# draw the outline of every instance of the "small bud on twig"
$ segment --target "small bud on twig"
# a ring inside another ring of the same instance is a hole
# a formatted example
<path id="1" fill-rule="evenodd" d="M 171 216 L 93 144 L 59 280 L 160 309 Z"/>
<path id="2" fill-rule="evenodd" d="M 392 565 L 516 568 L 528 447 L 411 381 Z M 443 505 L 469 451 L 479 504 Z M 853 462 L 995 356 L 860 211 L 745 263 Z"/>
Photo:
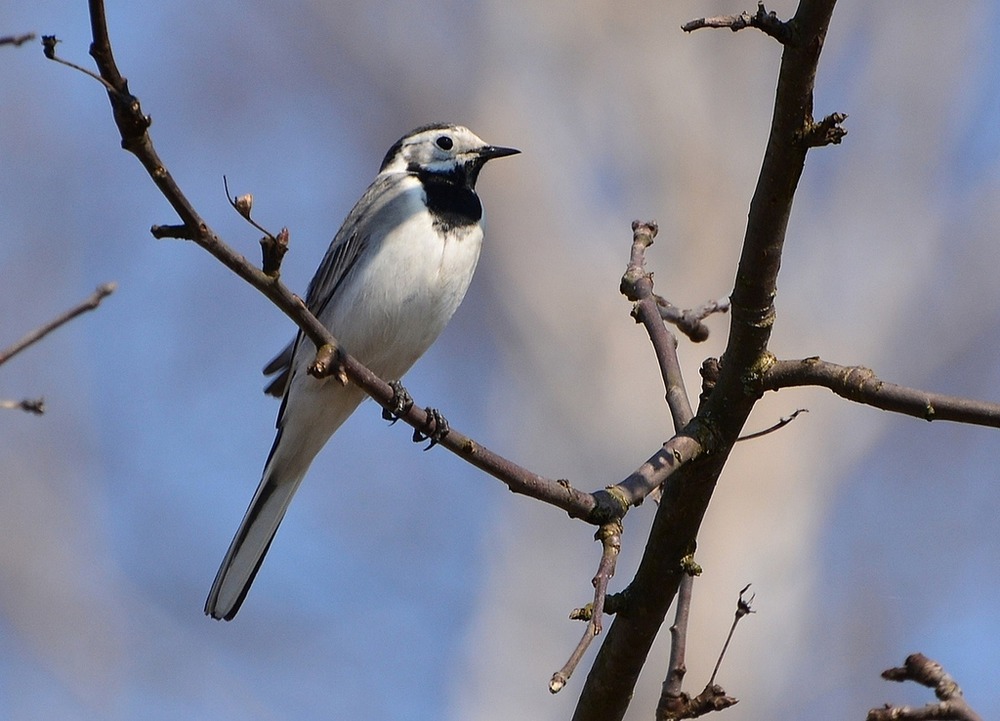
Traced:
<path id="1" fill-rule="evenodd" d="M 251 220 L 251 213 L 253 205 L 253 195 L 249 193 L 236 197 L 236 198 L 233 204 L 238 213 L 248 220 Z"/>

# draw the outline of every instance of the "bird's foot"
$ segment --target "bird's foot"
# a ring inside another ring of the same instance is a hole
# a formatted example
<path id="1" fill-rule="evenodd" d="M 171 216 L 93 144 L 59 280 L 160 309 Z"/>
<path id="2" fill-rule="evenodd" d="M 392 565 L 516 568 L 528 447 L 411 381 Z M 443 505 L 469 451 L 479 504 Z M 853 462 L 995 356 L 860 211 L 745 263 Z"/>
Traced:
<path id="1" fill-rule="evenodd" d="M 382 412 L 382 418 L 390 423 L 390 425 L 394 424 L 412 408 L 414 402 L 408 391 L 405 389 L 399 380 L 389 381 L 393 394 L 388 407 L 383 407 Z"/>
<path id="2" fill-rule="evenodd" d="M 418 443 L 429 439 L 428 445 L 423 450 L 427 451 L 439 443 L 448 435 L 450 428 L 448 421 L 438 409 L 428 407 L 425 410 L 428 416 L 428 420 L 429 432 L 425 433 L 419 430 L 415 429 L 413 435 L 413 442 Z"/>

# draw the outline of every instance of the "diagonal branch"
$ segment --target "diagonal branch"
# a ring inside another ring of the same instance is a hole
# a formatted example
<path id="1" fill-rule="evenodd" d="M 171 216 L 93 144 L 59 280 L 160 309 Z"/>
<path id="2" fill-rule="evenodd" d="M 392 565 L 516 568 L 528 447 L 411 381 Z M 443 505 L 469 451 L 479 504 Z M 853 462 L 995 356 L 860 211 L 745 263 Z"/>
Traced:
<path id="1" fill-rule="evenodd" d="M 775 361 L 760 377 L 761 391 L 769 391 L 800 386 L 818 386 L 827 388 L 843 398 L 885 410 L 924 419 L 928 421 L 943 420 L 1000 428 L 1000 404 L 939 394 L 889 383 L 879 379 L 871 369 L 860 366 L 844 366 L 824 361 L 817 357 L 800 360 Z"/>
<path id="2" fill-rule="evenodd" d="M 314 375 L 334 375 L 346 377 L 385 407 L 395 397 L 392 388 L 354 358 L 339 351 L 337 340 L 306 308 L 304 303 L 275 277 L 269 276 L 221 240 L 199 214 L 182 191 L 156 151 L 148 131 L 151 121 L 143 112 L 138 98 L 132 95 L 115 62 L 108 34 L 103 0 L 89 0 L 93 41 L 90 52 L 98 67 L 100 77 L 107 90 L 114 118 L 122 140 L 122 147 L 137 158 L 161 193 L 171 205 L 183 223 L 184 235 L 209 252 L 228 268 L 263 294 L 297 324 L 318 349 Z M 500 456 L 453 428 L 440 444 L 506 484 L 510 490 L 538 499 L 565 510 L 571 516 L 589 519 L 594 513 L 601 519 L 624 515 L 619 502 L 603 490 L 594 495 L 574 489 L 566 482 L 540 476 Z M 413 427 L 425 431 L 433 430 L 433 419 L 427 412 L 415 405 L 400 418 Z M 55 39 L 46 46 L 46 55 L 54 59 Z"/>
<path id="3" fill-rule="evenodd" d="M 587 622 L 583 635 L 565 665 L 551 677 L 549 684 L 549 691 L 554 694 L 559 692 L 569 680 L 590 644 L 602 631 L 608 585 L 615 572 L 616 564 L 621 547 L 622 524 L 619 520 L 601 526 L 595 534 L 595 539 L 602 541 L 602 554 L 598 569 L 592 581 L 595 590 L 594 597 L 588 608 L 578 609 L 571 614 L 571 619 L 586 618 Z"/>
<path id="4" fill-rule="evenodd" d="M 221 240 L 190 203 L 159 156 L 148 132 L 152 120 L 143 113 L 139 99 L 131 93 L 115 62 L 108 34 L 103 0 L 89 0 L 93 41 L 90 52 L 98 68 L 101 82 L 105 86 L 124 149 L 135 156 L 182 221 L 183 226 L 154 226 L 154 231 L 191 240 L 206 250 L 233 272 L 259 291 L 292 320 L 317 347 L 317 357 L 310 371 L 315 375 L 334 375 L 354 383 L 386 409 L 396 396 L 391 386 L 347 353 L 340 352 L 337 340 L 308 310 L 302 300 L 285 286 L 276 275 L 272 276 L 259 269 Z M 699 446 L 692 438 L 674 437 L 620 483 L 592 493 L 577 490 L 566 480 L 545 478 L 499 455 L 453 427 L 439 444 L 502 482 L 513 492 L 523 494 L 562 509 L 570 515 L 596 525 L 603 525 L 621 517 L 686 462 L 697 455 Z M 407 424 L 426 434 L 434 430 L 433 416 L 414 403 L 407 412 L 398 415 Z M 47 57 L 54 59 L 55 38 L 51 38 L 45 47 Z"/>
<path id="5" fill-rule="evenodd" d="M 111 282 L 100 285 L 88 298 L 49 322 L 30 332 L 10 346 L 0 351 L 0 365 L 4 364 L 11 358 L 40 340 L 56 329 L 82 314 L 97 308 L 103 299 L 114 292 L 117 284 Z"/>
<path id="6" fill-rule="evenodd" d="M 771 426 L 762 430 L 743 435 L 738 438 L 738 442 L 753 440 L 766 436 L 779 430 L 795 420 L 800 415 L 809 411 L 805 408 L 801 408 L 794 411 L 787 416 L 783 416 L 775 423 Z"/>
<path id="7" fill-rule="evenodd" d="M 35 39 L 36 34 L 32 32 L 29 32 L 18 35 L 6 35 L 0 36 L 0 45 L 7 45 L 18 46 Z"/>

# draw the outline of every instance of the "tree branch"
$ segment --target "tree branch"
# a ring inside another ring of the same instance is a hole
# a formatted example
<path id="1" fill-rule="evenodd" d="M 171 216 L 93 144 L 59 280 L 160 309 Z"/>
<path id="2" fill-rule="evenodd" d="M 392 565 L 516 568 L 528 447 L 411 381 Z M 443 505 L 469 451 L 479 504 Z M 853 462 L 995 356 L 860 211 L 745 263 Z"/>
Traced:
<path id="1" fill-rule="evenodd" d="M 940 703 L 928 704 L 920 708 L 887 705 L 869 711 L 866 721 L 983 721 L 966 701 L 959 686 L 940 664 L 917 652 L 907 657 L 903 667 L 892 668 L 881 673 L 884 679 L 898 682 L 913 681 L 934 690 Z"/>
<path id="2" fill-rule="evenodd" d="M 18 46 L 35 39 L 36 33 L 30 32 L 19 35 L 8 35 L 0 36 L 0 45 L 7 45 Z"/>
<path id="3" fill-rule="evenodd" d="M 827 388 L 845 399 L 882 409 L 931 421 L 944 420 L 1000 428 L 1000 404 L 933 393 L 889 383 L 879 379 L 871 369 L 860 366 L 844 366 L 824 361 L 817 357 L 800 360 L 775 361 L 760 377 L 761 391 L 774 391 L 789 387 L 818 386 Z"/>
<path id="4" fill-rule="evenodd" d="M 652 274 L 645 271 L 645 250 L 651 245 L 658 231 L 656 224 L 634 221 L 632 225 L 633 239 L 629 263 L 621 282 L 620 290 L 627 298 L 635 303 L 632 313 L 637 322 L 643 324 L 653 345 L 666 392 L 665 398 L 673 419 L 675 433 L 679 432 L 692 418 L 693 412 L 686 392 L 678 358 L 676 352 L 677 340 L 664 324 L 653 288 Z"/>
<path id="5" fill-rule="evenodd" d="M 352 357 L 339 351 L 337 340 L 306 308 L 304 302 L 278 280 L 254 266 L 220 239 L 190 203 L 157 153 L 148 132 L 151 121 L 143 112 L 138 98 L 130 93 L 127 80 L 121 75 L 115 62 L 107 30 L 103 0 L 89 0 L 93 41 L 90 52 L 98 67 L 101 81 L 107 88 L 114 118 L 122 139 L 122 147 L 136 157 L 183 222 L 181 229 L 172 225 L 177 237 L 188 237 L 215 257 L 233 272 L 258 290 L 297 324 L 319 351 L 311 371 L 316 375 L 344 375 L 385 408 L 395 395 L 389 385 Z M 594 513 L 601 523 L 609 516 L 621 517 L 620 504 L 605 491 L 592 494 L 576 490 L 567 482 L 540 476 L 500 456 L 453 428 L 441 444 L 473 465 L 504 482 L 511 491 L 524 494 L 563 509 L 571 516 L 589 520 Z M 420 431 L 433 431 L 431 415 L 416 404 L 400 418 Z M 55 38 L 46 46 L 46 55 L 54 60 Z M 154 226 L 154 234 L 167 235 L 163 226 Z"/>
<path id="6" fill-rule="evenodd" d="M 660 486 L 669 474 L 700 455 L 702 446 L 695 440 L 680 433 L 694 416 L 685 388 L 676 351 L 677 345 L 676 337 L 666 328 L 660 305 L 665 302 L 653 293 L 653 277 L 645 269 L 645 250 L 652 244 L 658 229 L 656 224 L 636 221 L 632 223 L 633 237 L 629 262 L 620 287 L 622 293 L 635 303 L 632 316 L 645 327 L 652 343 L 666 390 L 666 400 L 672 416 L 676 435 L 664 446 L 662 472 L 656 470 L 657 461 L 646 462 L 652 472 L 648 475 L 635 474 L 618 486 L 607 489 L 611 495 L 622 500 L 623 509 L 639 504 L 647 494 L 658 494 Z M 594 638 L 600 633 L 608 582 L 614 572 L 614 563 L 620 548 L 621 523 L 616 521 L 601 527 L 597 537 L 603 541 L 604 550 L 598 572 L 594 579 L 595 599 L 590 610 L 587 629 L 567 663 L 550 681 L 550 691 L 555 693 L 563 688 Z M 692 579 L 689 574 L 682 577 L 682 588 L 685 581 L 689 592 Z M 678 615 L 686 618 L 687 606 L 678 606 Z M 683 637 L 680 641 L 680 658 L 683 659 Z M 688 592 L 686 602 L 691 602 Z"/>
<path id="7" fill-rule="evenodd" d="M 593 640 L 602 632 L 602 624 L 608 585 L 615 572 L 616 563 L 621 547 L 622 526 L 620 520 L 600 526 L 594 537 L 602 542 L 602 554 L 598 569 L 592 581 L 595 590 L 594 599 L 588 608 L 575 610 L 569 617 L 574 618 L 586 618 L 587 624 L 582 637 L 566 663 L 550 680 L 549 689 L 551 693 L 558 693 L 566 684 Z"/>
<path id="8" fill-rule="evenodd" d="M 683 688 L 683 680 L 686 674 L 686 651 L 688 626 L 695 574 L 694 569 L 690 569 L 682 576 L 678 589 L 674 624 L 669 628 L 671 640 L 669 661 L 655 715 L 657 721 L 674 716 L 678 701 L 684 699 Z"/>
<path id="9" fill-rule="evenodd" d="M 39 341 L 53 331 L 83 313 L 96 309 L 104 298 L 113 293 L 116 288 L 116 283 L 110 282 L 98 287 L 91 296 L 54 319 L 30 332 L 10 346 L 0 351 L 0 365 L 4 364 L 14 356 Z"/>
<path id="10" fill-rule="evenodd" d="M 800 141 L 802 129 L 812 122 L 812 101 L 816 70 L 836 0 L 802 0 L 790 25 L 795 26 L 794 41 L 784 44 L 771 128 L 764 159 L 751 205 L 732 301 L 730 334 L 717 384 L 682 433 L 696 442 L 700 451 L 689 463 L 682 464 L 662 485 L 663 493 L 639 568 L 594 663 L 575 710 L 573 721 L 618 721 L 624 716 L 641 668 L 677 590 L 682 571 L 681 559 L 691 551 L 718 477 L 757 397 L 746 383 L 760 374 L 768 357 L 767 347 L 773 322 L 777 275 L 794 194 L 809 146 Z"/>
<path id="11" fill-rule="evenodd" d="M 139 100 L 129 90 L 127 81 L 117 68 L 108 34 L 103 0 L 89 0 L 93 41 L 90 52 L 99 70 L 99 78 L 107 90 L 114 118 L 122 139 L 122 147 L 136 157 L 182 221 L 182 226 L 153 226 L 151 232 L 158 237 L 179 237 L 191 240 L 209 252 L 228 268 L 263 294 L 295 323 L 317 348 L 317 359 L 310 370 L 313 374 L 342 376 L 354 383 L 386 409 L 396 395 L 389 385 L 351 356 L 340 351 L 338 341 L 308 310 L 302 300 L 274 277 L 257 268 L 221 240 L 203 219 L 183 193 L 158 155 L 148 132 L 152 120 L 143 113 Z M 674 437 L 619 484 L 591 493 L 576 490 L 567 480 L 542 477 L 499 455 L 452 427 L 440 444 L 469 463 L 500 480 L 513 492 L 526 495 L 562 509 L 570 515 L 596 525 L 603 525 L 620 518 L 681 466 L 700 452 L 697 442 L 689 437 Z M 432 415 L 415 404 L 399 417 L 413 428 L 427 434 L 434 430 Z M 54 60 L 55 37 L 45 45 L 46 56 Z"/>
<path id="12" fill-rule="evenodd" d="M 739 593 L 737 608 L 734 615 L 734 619 L 707 686 L 713 686 L 721 666 L 722 662 L 730 644 L 737 626 L 740 620 L 753 612 L 752 605 L 755 595 L 753 593 L 749 599 L 745 599 L 744 594 L 751 588 L 749 583 Z"/>
<path id="13" fill-rule="evenodd" d="M 729 298 L 724 298 L 708 301 L 697 308 L 683 310 L 674 306 L 667 300 L 657 296 L 656 302 L 661 318 L 674 325 L 686 335 L 692 342 L 703 342 L 709 338 L 709 329 L 701 322 L 710 315 L 718 313 L 726 313 L 729 309 Z"/>
<path id="14" fill-rule="evenodd" d="M 780 21 L 774 12 L 766 12 L 763 2 L 759 2 L 757 12 L 752 15 L 746 11 L 737 15 L 719 16 L 695 19 L 681 26 L 682 31 L 689 33 L 699 29 L 708 28 L 728 28 L 734 32 L 750 27 L 756 28 L 783 44 L 791 43 L 794 37 L 791 24 Z"/>
<path id="15" fill-rule="evenodd" d="M 802 413 L 807 413 L 809 409 L 801 408 L 796 410 L 788 416 L 781 417 L 777 422 L 768 428 L 741 436 L 737 440 L 740 442 L 757 439 L 770 434 L 779 430 L 793 421 Z"/>

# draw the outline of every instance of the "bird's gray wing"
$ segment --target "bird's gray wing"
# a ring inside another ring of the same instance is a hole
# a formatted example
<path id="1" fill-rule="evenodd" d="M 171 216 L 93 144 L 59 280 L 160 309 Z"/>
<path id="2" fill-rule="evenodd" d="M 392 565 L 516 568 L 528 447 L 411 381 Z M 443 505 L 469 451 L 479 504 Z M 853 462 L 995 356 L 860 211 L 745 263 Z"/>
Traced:
<path id="1" fill-rule="evenodd" d="M 406 174 L 396 173 L 378 176 L 349 214 L 331 243 L 323 259 L 308 286 L 305 301 L 307 307 L 313 315 L 319 316 L 330 302 L 335 299 L 337 291 L 359 259 L 363 256 L 372 236 L 372 230 L 366 220 L 377 217 L 379 208 L 393 195 L 390 191 L 405 178 Z M 301 330 L 293 340 L 263 368 L 264 376 L 278 375 L 265 387 L 265 393 L 278 397 L 283 396 L 289 381 L 292 360 L 302 336 Z"/>

